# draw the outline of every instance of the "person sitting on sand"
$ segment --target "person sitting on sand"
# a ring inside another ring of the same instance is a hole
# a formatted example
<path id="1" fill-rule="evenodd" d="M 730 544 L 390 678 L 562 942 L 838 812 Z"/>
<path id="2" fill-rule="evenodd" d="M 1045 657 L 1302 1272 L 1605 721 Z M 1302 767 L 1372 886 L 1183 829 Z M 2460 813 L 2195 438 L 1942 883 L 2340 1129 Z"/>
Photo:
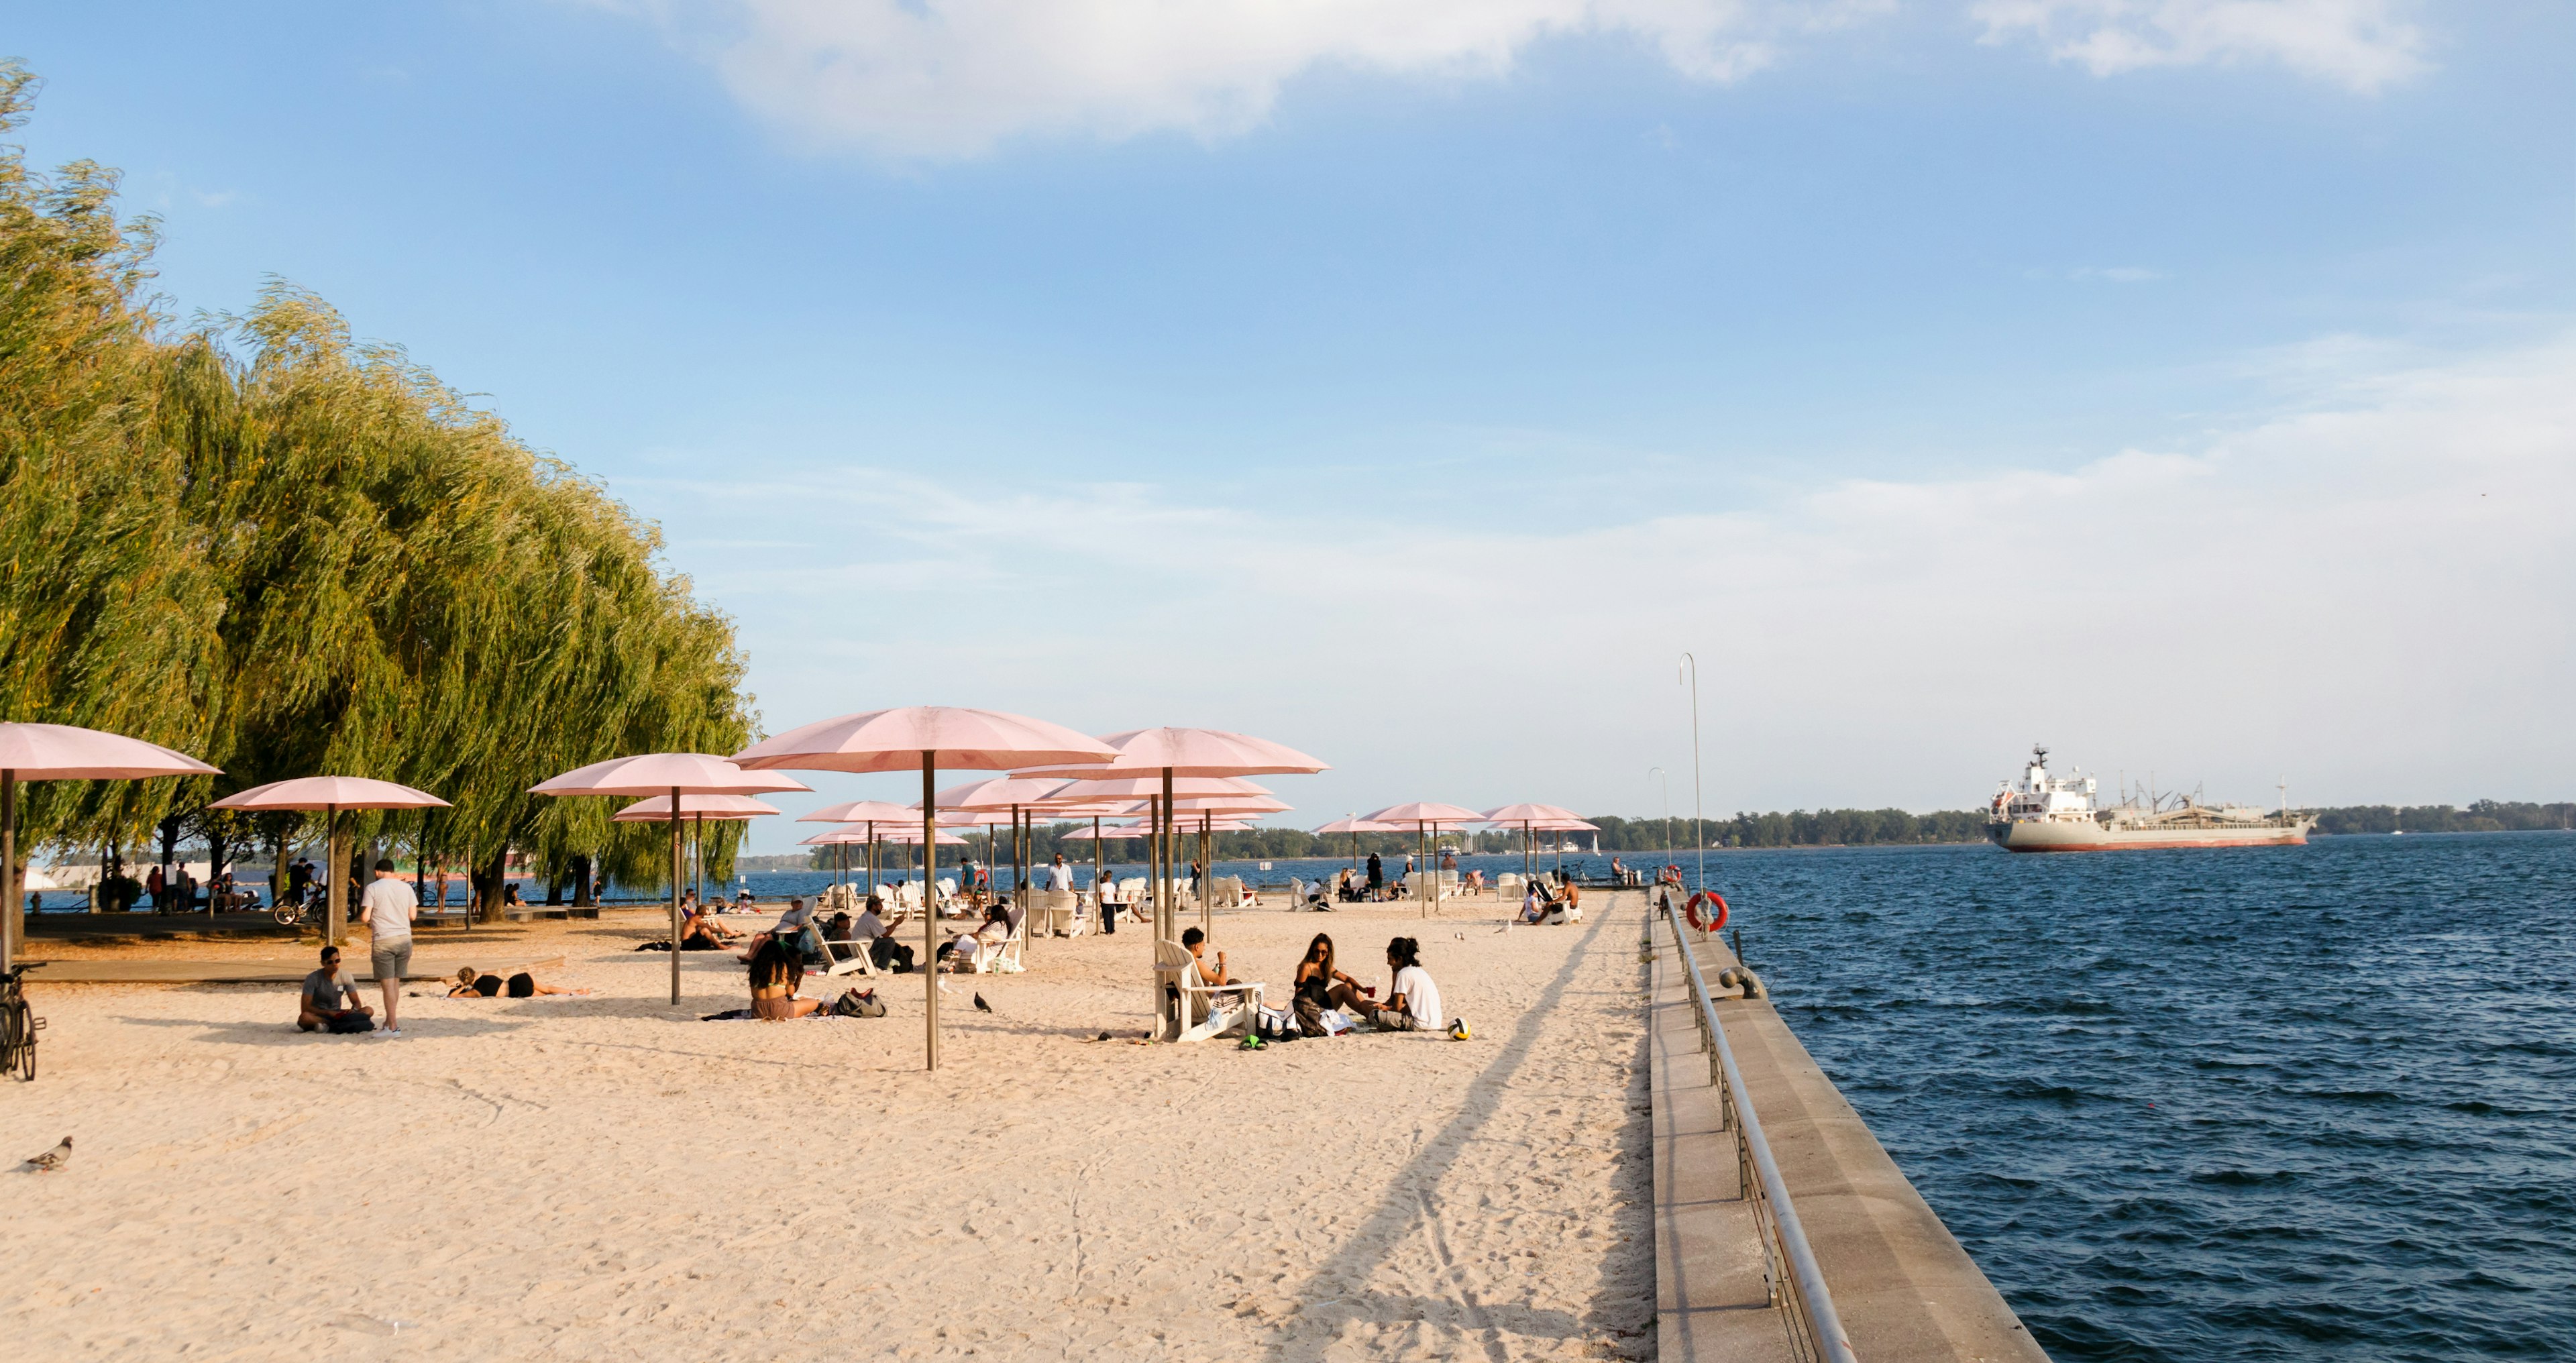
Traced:
<path id="1" fill-rule="evenodd" d="M 319 968 L 305 977 L 300 991 L 297 1024 L 300 1031 L 328 1030 L 333 1033 L 362 1033 L 374 1031 L 373 1010 L 361 1003 L 354 980 L 341 965 L 341 950 L 327 945 L 320 951 Z"/>
<path id="2" fill-rule="evenodd" d="M 506 993 L 508 997 L 589 995 L 590 989 L 569 989 L 543 984 L 524 971 L 514 973 L 505 981 L 497 974 L 478 971 L 469 966 L 458 969 L 457 984 L 447 992 L 450 998 L 492 998 Z"/>
<path id="3" fill-rule="evenodd" d="M 801 984 L 803 971 L 800 956 L 784 942 L 773 936 L 762 942 L 752 955 L 749 964 L 749 982 L 752 1012 L 763 1020 L 786 1020 L 810 1015 L 822 1009 L 819 1001 L 795 997 Z"/>
<path id="4" fill-rule="evenodd" d="M 1381 1030 L 1405 1031 L 1434 1030 L 1440 1028 L 1441 1000 L 1436 985 L 1419 962 L 1419 942 L 1407 936 L 1391 939 L 1385 955 L 1393 977 L 1385 1004 L 1364 1012 L 1366 1019 Z"/>
<path id="5" fill-rule="evenodd" d="M 1536 924 L 1543 921 L 1548 901 L 1541 891 L 1541 882 L 1533 877 L 1527 884 L 1519 921 L 1525 924 Z"/>
<path id="6" fill-rule="evenodd" d="M 1558 896 L 1551 907 L 1549 921 L 1555 923 L 1578 921 L 1580 917 L 1580 887 L 1569 878 L 1564 884 L 1562 894 Z"/>
<path id="7" fill-rule="evenodd" d="M 1295 971 L 1293 1008 L 1298 1018 L 1300 1032 L 1311 1037 L 1325 1034 L 1321 1013 L 1338 1007 L 1363 1014 L 1371 1007 L 1359 982 L 1335 968 L 1334 944 L 1328 934 L 1317 933 Z"/>

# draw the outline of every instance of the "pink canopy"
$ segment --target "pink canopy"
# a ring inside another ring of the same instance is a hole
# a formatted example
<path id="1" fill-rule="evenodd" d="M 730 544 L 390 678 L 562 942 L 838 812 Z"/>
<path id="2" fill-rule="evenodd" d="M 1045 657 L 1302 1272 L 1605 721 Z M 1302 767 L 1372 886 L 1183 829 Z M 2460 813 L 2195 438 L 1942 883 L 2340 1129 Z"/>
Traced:
<path id="1" fill-rule="evenodd" d="M 1364 816 L 1368 821 L 1383 824 L 1416 825 L 1449 825 L 1484 822 L 1485 818 L 1474 811 L 1435 802 L 1411 802 L 1387 807 Z"/>
<path id="2" fill-rule="evenodd" d="M 937 804 L 941 810 L 1005 810 L 1037 804 L 1054 795 L 1068 783 L 1060 778 L 989 777 L 936 792 Z"/>
<path id="3" fill-rule="evenodd" d="M 1578 818 L 1566 818 L 1551 820 L 1533 820 L 1527 826 L 1532 829 L 1542 831 L 1600 831 L 1599 826 Z"/>
<path id="4" fill-rule="evenodd" d="M 1061 782 L 1050 798 L 1067 802 L 1107 799 L 1139 800 L 1159 797 L 1164 793 L 1161 776 L 1151 776 L 1084 779 Z M 1207 795 L 1267 795 L 1271 793 L 1266 787 L 1242 778 L 1175 776 L 1171 782 L 1174 798 Z"/>
<path id="5" fill-rule="evenodd" d="M 254 787 L 212 802 L 212 807 L 241 810 L 401 809 L 449 807 L 449 802 L 419 790 L 388 781 L 341 776 L 316 776 L 280 781 Z"/>
<path id="6" fill-rule="evenodd" d="M 12 722 L 0 724 L 0 769 L 18 780 L 77 779 L 143 779 L 175 775 L 218 774 L 217 768 L 169 748 L 112 733 L 66 725 Z"/>
<path id="7" fill-rule="evenodd" d="M 1114 825 L 1101 828 L 1097 834 L 1098 840 L 1131 840 L 1150 836 L 1150 829 L 1143 826 L 1123 826 Z M 1061 835 L 1060 841 L 1093 840 L 1095 836 L 1093 830 L 1086 828 L 1076 828 Z"/>
<path id="8" fill-rule="evenodd" d="M 1008 810 L 952 810 L 943 806 L 939 814 L 939 823 L 943 826 L 976 827 L 994 827 L 1010 824 L 1012 817 Z M 908 825 L 917 829 L 922 815 L 917 805 L 907 810 Z"/>
<path id="9" fill-rule="evenodd" d="M 682 817 L 741 821 L 782 813 L 778 808 L 747 796 L 710 794 L 683 794 L 680 807 Z M 671 806 L 670 797 L 666 794 L 638 801 L 619 810 L 612 818 L 619 822 L 658 822 L 668 819 Z"/>
<path id="10" fill-rule="evenodd" d="M 872 840 L 870 831 L 864 826 L 836 828 L 824 831 L 802 840 L 800 845 L 838 845 L 866 843 Z M 888 840 L 884 834 L 876 834 L 874 840 Z M 911 840 L 916 846 L 919 840 L 917 830 Z"/>
<path id="11" fill-rule="evenodd" d="M 62 779 L 140 779 L 180 775 L 218 774 L 217 768 L 169 748 L 120 735 L 68 725 L 14 722 L 0 724 L 0 901 L 0 970 L 15 964 L 24 908 L 16 840 L 17 823 L 16 786 L 20 781 Z"/>
<path id="12" fill-rule="evenodd" d="M 1393 825 L 1378 823 L 1354 816 L 1332 821 L 1312 831 L 1320 835 L 1329 834 L 1333 835 L 1367 833 L 1398 832 L 1403 830 Z"/>
<path id="13" fill-rule="evenodd" d="M 1329 768 L 1319 760 L 1278 743 L 1237 733 L 1209 729 L 1166 727 L 1127 731 L 1102 737 L 1115 752 L 1115 761 L 1106 767 L 1059 770 L 1055 764 L 1030 763 L 1022 774 L 1073 776 L 1159 775 L 1214 777 L 1255 775 L 1269 773 L 1315 773 Z"/>
<path id="14" fill-rule="evenodd" d="M 752 794 L 811 790 L 806 785 L 791 778 L 747 771 L 726 758 L 690 753 L 660 753 L 617 758 L 576 768 L 531 788 L 531 793 L 551 795 L 650 796 L 678 791 L 684 794 Z"/>
<path id="15" fill-rule="evenodd" d="M 1191 814 L 1212 812 L 1222 814 L 1268 814 L 1288 811 L 1291 806 L 1266 795 L 1211 795 L 1175 799 L 1172 806 L 1176 814 Z"/>
<path id="16" fill-rule="evenodd" d="M 916 706 L 846 715 L 807 724 L 746 748 L 734 757 L 745 769 L 768 770 L 781 768 L 859 772 L 918 770 L 927 764 L 933 768 L 989 770 L 1048 765 L 1082 767 L 1116 757 L 1112 747 L 1057 724 L 1000 712 L 952 707 Z"/>
<path id="17" fill-rule="evenodd" d="M 1553 819 L 1580 819 L 1573 811 L 1552 805 L 1533 803 L 1522 803 L 1503 806 L 1483 813 L 1480 821 L 1496 824 L 1538 823 Z"/>
<path id="18" fill-rule="evenodd" d="M 857 823 L 877 822 L 882 823 L 919 822 L 919 810 L 876 800 L 855 800 L 827 806 L 799 817 L 800 822 Z"/>
<path id="19" fill-rule="evenodd" d="M 921 830 L 916 826 L 906 825 L 882 831 L 878 836 L 878 841 L 896 844 L 918 846 L 922 840 Z M 938 844 L 942 846 L 967 846 L 967 839 L 943 831 L 938 834 Z"/>

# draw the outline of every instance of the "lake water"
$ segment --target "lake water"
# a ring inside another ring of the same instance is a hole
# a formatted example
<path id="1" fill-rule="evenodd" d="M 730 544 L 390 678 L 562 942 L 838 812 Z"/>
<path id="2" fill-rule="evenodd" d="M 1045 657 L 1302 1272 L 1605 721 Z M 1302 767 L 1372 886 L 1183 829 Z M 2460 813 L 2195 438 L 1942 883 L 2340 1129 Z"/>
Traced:
<path id="1" fill-rule="evenodd" d="M 2061 1360 L 2576 1358 L 2576 834 L 2321 838 L 2307 848 L 2016 856 L 1985 847 L 1723 852 L 1706 863 L 1783 1015 L 2052 1355 Z M 1219 863 L 1275 883 L 1341 862 Z M 749 878 L 763 897 L 813 890 L 828 876 L 782 873 Z M 1475 857 L 1468 868 L 1518 869 L 1518 857 Z"/>

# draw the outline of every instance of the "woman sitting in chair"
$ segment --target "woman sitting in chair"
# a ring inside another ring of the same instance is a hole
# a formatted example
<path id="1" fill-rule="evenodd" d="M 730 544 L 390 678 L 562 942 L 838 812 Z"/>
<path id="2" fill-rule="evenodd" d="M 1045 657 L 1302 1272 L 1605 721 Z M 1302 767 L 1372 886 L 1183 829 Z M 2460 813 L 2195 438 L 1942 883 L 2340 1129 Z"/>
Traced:
<path id="1" fill-rule="evenodd" d="M 952 971 L 973 972 L 975 958 L 979 950 L 999 948 L 1007 943 L 1012 933 L 1012 925 L 1008 909 L 999 903 L 986 910 L 984 920 L 974 932 L 961 935 L 940 948 L 940 957 Z"/>
<path id="2" fill-rule="evenodd" d="M 752 1011 L 763 1020 L 783 1020 L 807 1016 L 821 1010 L 819 1001 L 795 997 L 803 976 L 801 955 L 781 940 L 771 936 L 754 952 L 749 963 L 749 981 Z"/>

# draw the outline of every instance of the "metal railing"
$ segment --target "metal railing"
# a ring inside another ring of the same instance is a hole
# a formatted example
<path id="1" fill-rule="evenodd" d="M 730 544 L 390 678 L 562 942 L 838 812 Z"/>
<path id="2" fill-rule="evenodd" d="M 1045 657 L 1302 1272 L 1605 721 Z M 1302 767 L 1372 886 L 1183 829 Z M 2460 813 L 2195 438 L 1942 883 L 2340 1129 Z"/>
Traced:
<path id="1" fill-rule="evenodd" d="M 1765 1255 L 1765 1275 L 1773 1303 L 1782 1307 L 1792 1351 L 1802 1359 L 1838 1363 L 1858 1363 L 1754 1109 L 1673 899 L 1659 894 L 1649 908 L 1647 944 L 1651 952 L 1653 919 L 1660 917 L 1669 924 L 1692 997 L 1703 1048 L 1711 1057 L 1710 1083 L 1719 1090 L 1721 1129 L 1735 1131 L 1741 1193 L 1752 1204 Z"/>

